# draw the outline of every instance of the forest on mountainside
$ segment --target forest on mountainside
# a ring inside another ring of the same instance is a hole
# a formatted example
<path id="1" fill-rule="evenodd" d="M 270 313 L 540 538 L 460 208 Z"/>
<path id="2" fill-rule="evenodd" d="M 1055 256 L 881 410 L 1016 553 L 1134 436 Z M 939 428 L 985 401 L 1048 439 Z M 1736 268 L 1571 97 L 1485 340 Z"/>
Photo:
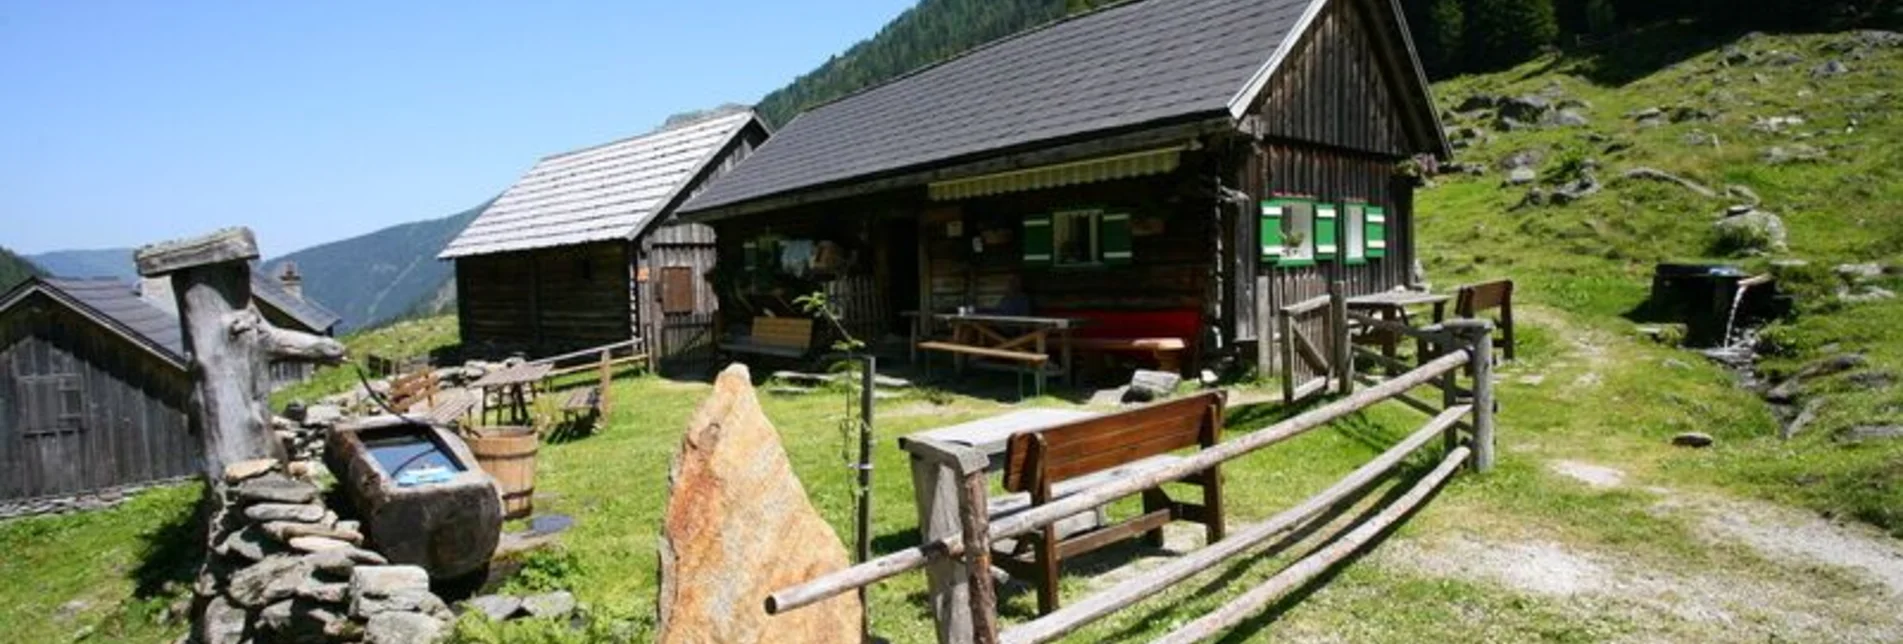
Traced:
<path id="1" fill-rule="evenodd" d="M 1503 69 L 1527 61 L 1549 49 L 1602 41 L 1630 27 L 1676 19 L 1698 19 L 1718 30 L 1756 29 L 1774 31 L 1840 28 L 1854 25 L 1899 23 L 1898 0 L 1401 0 L 1413 37 L 1429 75 L 1437 80 L 1465 73 Z M 922 0 L 879 31 L 765 97 L 756 108 L 774 128 L 784 125 L 800 112 L 958 55 L 972 48 L 1066 16 L 1114 4 L 1111 0 Z"/>
<path id="2" fill-rule="evenodd" d="M 0 247 L 0 292 L 5 292 L 29 278 L 41 274 L 38 268 L 27 260 L 4 247 Z"/>

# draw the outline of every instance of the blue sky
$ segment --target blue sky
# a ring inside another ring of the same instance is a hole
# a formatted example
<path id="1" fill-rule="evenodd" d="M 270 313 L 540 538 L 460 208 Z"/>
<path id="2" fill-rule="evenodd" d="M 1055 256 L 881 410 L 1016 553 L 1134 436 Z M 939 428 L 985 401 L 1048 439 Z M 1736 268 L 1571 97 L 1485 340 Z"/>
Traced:
<path id="1" fill-rule="evenodd" d="M 268 257 L 394 224 L 454 214 L 497 194 L 541 156 L 646 131 L 672 113 L 730 102 L 750 103 L 882 27 L 912 3 L 908 0 L 702 0 L 655 2 L 264 2 L 0 0 L 0 244 L 21 252 L 130 246 L 242 224 L 255 230 Z"/>

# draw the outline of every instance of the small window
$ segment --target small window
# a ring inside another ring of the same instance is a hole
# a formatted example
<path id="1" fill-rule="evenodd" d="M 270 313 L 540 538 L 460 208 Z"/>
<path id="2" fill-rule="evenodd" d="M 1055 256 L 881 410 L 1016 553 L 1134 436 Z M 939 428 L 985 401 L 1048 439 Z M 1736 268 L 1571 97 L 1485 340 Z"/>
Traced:
<path id="1" fill-rule="evenodd" d="M 1053 235 L 1055 255 L 1054 263 L 1058 266 L 1096 265 L 1103 262 L 1101 235 L 1102 212 L 1098 210 L 1076 210 L 1053 213 Z"/>
<path id="2" fill-rule="evenodd" d="M 696 288 L 691 267 L 671 266 L 662 268 L 661 273 L 661 298 L 662 312 L 668 314 L 693 313 L 696 306 Z"/>
<path id="3" fill-rule="evenodd" d="M 1307 201 L 1289 201 L 1281 204 L 1283 241 L 1281 265 L 1299 265 L 1312 264 L 1315 260 L 1315 204 Z"/>
<path id="4" fill-rule="evenodd" d="M 1366 204 L 1350 203 L 1343 207 L 1343 257 L 1345 262 L 1352 264 L 1364 263 L 1366 259 Z"/>
<path id="5" fill-rule="evenodd" d="M 16 377 L 18 399 L 21 404 L 23 434 L 29 437 L 44 436 L 76 432 L 83 428 L 85 404 L 82 382 L 78 374 L 53 374 Z"/>

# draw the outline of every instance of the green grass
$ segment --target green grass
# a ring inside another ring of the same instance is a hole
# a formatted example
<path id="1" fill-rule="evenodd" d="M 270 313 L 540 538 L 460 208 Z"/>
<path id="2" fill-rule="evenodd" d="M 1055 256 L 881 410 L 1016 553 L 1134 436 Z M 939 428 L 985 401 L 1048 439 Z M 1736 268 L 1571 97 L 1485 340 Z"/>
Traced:
<path id="1" fill-rule="evenodd" d="M 0 522 L 0 578 L 9 581 L 0 585 L 0 625 L 5 625 L 3 640 L 22 642 L 57 642 L 90 638 L 96 641 L 171 641 L 186 630 L 182 620 L 166 617 L 170 605 L 188 596 L 197 561 L 193 521 L 200 485 L 183 484 L 147 491 L 117 507 L 101 511 L 63 516 L 36 517 Z"/>
<path id="2" fill-rule="evenodd" d="M 278 409 L 295 400 L 310 402 L 327 395 L 344 391 L 358 384 L 358 368 L 365 368 L 366 356 L 375 355 L 402 363 L 414 359 L 428 359 L 434 351 L 454 346 L 459 342 L 456 316 L 449 315 L 402 321 L 383 327 L 358 332 L 340 339 L 347 346 L 350 363 L 332 367 L 319 367 L 306 382 L 280 390 L 272 395 L 273 408 Z"/>

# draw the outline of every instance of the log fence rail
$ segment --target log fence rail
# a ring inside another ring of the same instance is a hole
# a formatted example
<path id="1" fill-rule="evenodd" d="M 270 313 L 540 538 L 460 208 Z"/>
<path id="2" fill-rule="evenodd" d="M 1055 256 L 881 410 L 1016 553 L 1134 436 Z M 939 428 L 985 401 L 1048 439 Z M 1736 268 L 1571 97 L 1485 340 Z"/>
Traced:
<path id="1" fill-rule="evenodd" d="M 1494 406 L 1491 383 L 1492 323 L 1485 320 L 1456 320 L 1423 328 L 1408 327 L 1346 310 L 1336 288 L 1333 295 L 1284 309 L 1285 316 L 1329 311 L 1332 350 L 1326 355 L 1302 356 L 1328 363 L 1324 385 L 1341 396 L 1265 428 L 1223 442 L 1137 476 L 1113 480 L 1041 506 L 994 520 L 988 513 L 985 454 L 961 445 L 934 444 L 914 452 L 955 474 L 959 481 L 960 531 L 777 591 L 765 599 L 768 614 L 786 612 L 945 560 L 963 565 L 954 582 L 967 605 L 935 605 L 941 641 L 1028 644 L 1054 640 L 1276 539 L 1291 542 L 1321 528 L 1325 517 L 1380 481 L 1440 435 L 1444 448 L 1435 467 L 1372 517 L 1333 536 L 1333 540 L 1225 605 L 1163 637 L 1168 642 L 1200 641 L 1219 635 L 1341 562 L 1422 505 L 1463 465 L 1484 474 L 1494 461 Z M 1145 489 L 1182 480 L 1391 399 L 1432 417 L 1413 433 L 1328 488 L 1286 510 L 1177 559 L 1036 619 L 1000 631 L 990 560 L 992 542 L 1032 532 Z M 1383 328 L 1417 339 L 1419 365 L 1385 380 L 1354 374 L 1354 360 L 1381 354 L 1351 348 L 1347 337 L 1356 328 Z M 1431 405 L 1413 393 L 1424 386 L 1442 390 L 1441 405 Z M 1463 371 L 1472 382 L 1470 389 L 1456 384 Z"/>

